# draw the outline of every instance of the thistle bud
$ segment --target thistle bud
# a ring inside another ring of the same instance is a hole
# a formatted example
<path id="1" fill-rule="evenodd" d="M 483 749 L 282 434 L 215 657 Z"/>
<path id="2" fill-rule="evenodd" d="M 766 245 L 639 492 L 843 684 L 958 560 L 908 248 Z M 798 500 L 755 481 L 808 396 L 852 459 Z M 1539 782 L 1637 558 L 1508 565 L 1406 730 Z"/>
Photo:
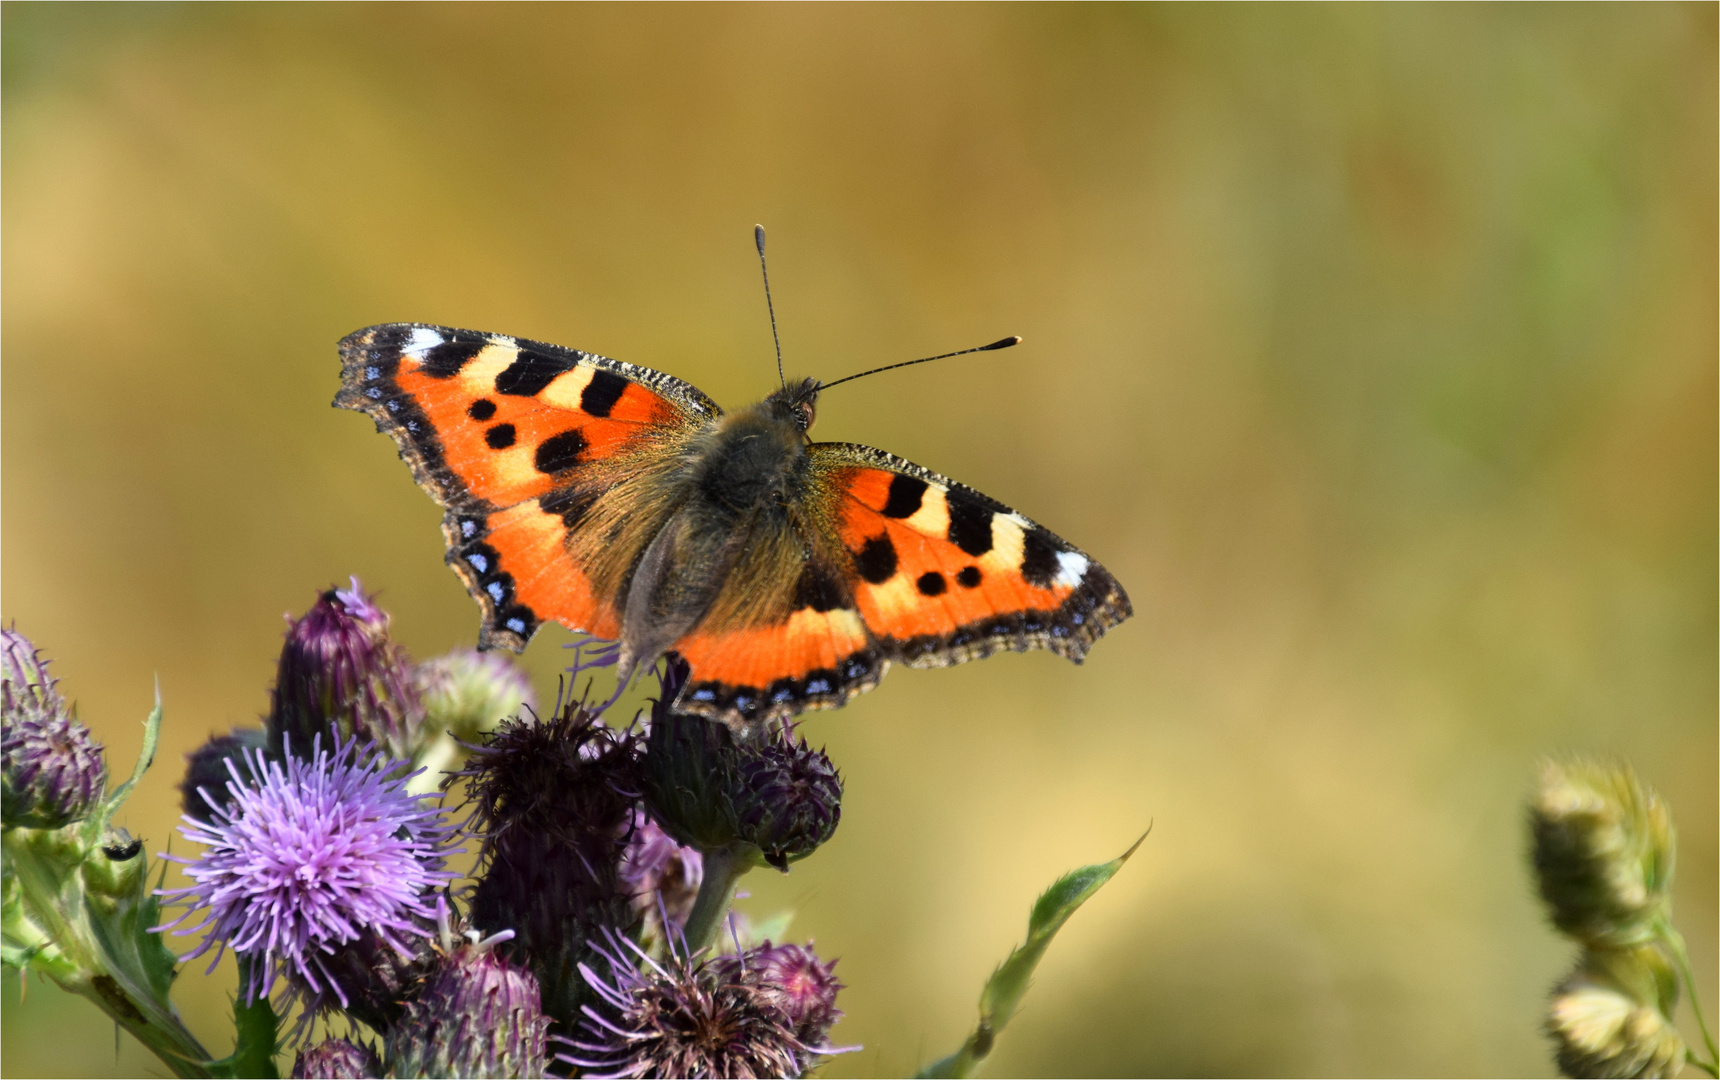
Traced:
<path id="1" fill-rule="evenodd" d="M 485 946 L 468 944 L 446 955 L 432 971 L 418 996 L 407 1006 L 403 1018 L 387 1032 L 385 1054 L 390 1076 L 402 1078 L 451 1077 L 502 1078 L 543 1076 L 545 1071 L 547 1031 L 551 1021 L 542 1014 L 538 981 L 528 970 L 511 964 Z"/>
<path id="2" fill-rule="evenodd" d="M 728 728 L 695 715 L 674 712 L 660 701 L 654 709 L 642 764 L 642 784 L 646 803 L 654 819 L 678 844 L 709 852 L 732 845 L 740 836 L 733 791 L 739 767 L 739 752 Z M 674 691 L 665 683 L 663 701 L 672 701 Z"/>
<path id="3" fill-rule="evenodd" d="M 382 1067 L 374 1051 L 366 1045 L 355 1044 L 344 1039 L 328 1039 L 298 1053 L 291 1072 L 293 1080 L 368 1080 L 382 1076 Z"/>
<path id="4" fill-rule="evenodd" d="M 6 827 L 58 828 L 87 815 L 103 795 L 107 783 L 102 748 L 55 689 L 55 681 L 47 675 L 46 666 L 27 639 L 12 629 L 0 631 L 0 814 Z"/>
<path id="5" fill-rule="evenodd" d="M 840 807 L 843 790 L 838 772 L 823 752 L 811 750 L 804 740 L 794 742 L 784 739 L 750 747 L 741 755 L 734 795 L 740 837 L 758 847 L 767 863 L 786 873 L 789 863 L 808 856 L 832 836 L 840 820 Z"/>
<path id="6" fill-rule="evenodd" d="M 243 768 L 247 750 L 261 754 L 267 743 L 267 734 L 260 728 L 233 729 L 228 735 L 213 736 L 196 750 L 186 755 L 187 763 L 186 773 L 180 785 L 182 813 L 205 824 L 214 820 L 215 812 L 229 805 L 232 797 L 227 787 L 233 778 L 227 763 Z"/>
<path id="7" fill-rule="evenodd" d="M 1529 812 L 1533 849 L 1532 857 L 1541 895 L 1550 908 L 1553 921 L 1561 932 L 1591 946 L 1623 946 L 1650 940 L 1656 924 L 1670 915 L 1670 889 L 1674 866 L 1674 835 L 1669 810 L 1656 793 L 1642 785 L 1628 765 L 1610 768 L 1587 762 L 1545 765 Z"/>
<path id="8" fill-rule="evenodd" d="M 664 678 L 661 698 L 654 707 L 643 765 L 643 788 L 650 813 L 678 843 L 709 852 L 739 843 L 755 846 L 763 860 L 780 869 L 810 853 L 831 837 L 840 819 L 841 780 L 827 756 L 788 735 L 761 734 L 758 738 L 738 742 L 726 726 L 673 710 L 670 706 L 688 674 L 685 662 L 673 659 Z"/>
<path id="9" fill-rule="evenodd" d="M 503 653 L 458 650 L 420 665 L 414 673 L 425 713 L 425 724 L 438 733 L 449 732 L 457 739 L 472 743 L 506 717 L 516 717 L 535 706 L 535 697 L 525 673 Z"/>
<path id="10" fill-rule="evenodd" d="M 291 623 L 280 658 L 269 725 L 270 749 L 279 756 L 287 744 L 304 754 L 320 734 L 323 744 L 356 737 L 377 743 L 391 758 L 412 759 L 426 737 L 421 703 L 405 653 L 388 637 L 389 617 L 364 594 L 355 577 L 350 590 L 327 590 L 303 617 Z"/>
<path id="11" fill-rule="evenodd" d="M 1576 970 L 1556 988 L 1548 1008 L 1546 1029 L 1555 1042 L 1560 1071 L 1571 1077 L 1673 1077 L 1685 1061 L 1685 1044 L 1668 1018 L 1676 1004 L 1677 982 L 1664 956 L 1652 944 L 1633 948 L 1588 950 Z"/>

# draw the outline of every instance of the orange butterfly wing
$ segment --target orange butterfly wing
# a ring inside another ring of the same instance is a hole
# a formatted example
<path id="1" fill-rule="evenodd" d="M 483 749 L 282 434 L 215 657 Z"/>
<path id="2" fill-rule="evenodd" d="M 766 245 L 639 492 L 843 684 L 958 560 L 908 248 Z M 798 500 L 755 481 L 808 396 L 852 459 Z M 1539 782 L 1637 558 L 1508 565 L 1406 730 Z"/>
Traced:
<path id="1" fill-rule="evenodd" d="M 596 595 L 588 577 L 567 552 L 567 542 L 590 506 L 626 474 L 632 454 L 657 436 L 721 414 L 715 403 L 691 385 L 662 373 L 584 352 L 511 337 L 418 324 L 389 324 L 360 330 L 341 341 L 342 385 L 334 404 L 364 412 L 395 439 L 416 480 L 443 506 L 447 557 L 483 610 L 480 644 L 521 650 L 542 622 L 553 620 L 600 637 L 615 638 L 620 633 L 613 598 Z"/>
<path id="2" fill-rule="evenodd" d="M 1097 637 L 1132 614 L 1131 602 L 1114 578 L 1084 552 L 987 496 L 883 451 L 852 444 L 815 444 L 809 448 L 814 474 L 812 519 L 831 522 L 830 543 L 808 547 L 841 552 L 833 561 L 809 553 L 787 621 L 721 633 L 697 631 L 674 646 L 693 667 L 680 704 L 714 718 L 754 723 L 836 705 L 877 684 L 893 661 L 917 667 L 948 666 L 1007 650 L 1049 649 L 1079 664 Z"/>

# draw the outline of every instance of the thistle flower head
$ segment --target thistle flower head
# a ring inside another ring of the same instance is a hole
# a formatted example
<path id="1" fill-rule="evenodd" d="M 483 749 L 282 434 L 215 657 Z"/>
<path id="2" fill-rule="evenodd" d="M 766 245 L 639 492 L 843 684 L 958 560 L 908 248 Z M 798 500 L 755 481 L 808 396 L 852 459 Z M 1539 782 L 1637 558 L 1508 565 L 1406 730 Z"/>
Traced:
<path id="1" fill-rule="evenodd" d="M 319 734 L 326 741 L 357 736 L 379 743 L 395 758 L 411 759 L 425 737 L 422 706 L 406 655 L 388 636 L 389 617 L 362 590 L 355 577 L 349 590 L 328 589 L 304 616 L 291 622 L 280 658 L 270 720 L 271 748 L 278 753 L 286 740 L 303 752 Z"/>
<path id="2" fill-rule="evenodd" d="M 534 706 L 535 698 L 528 677 L 505 653 L 456 650 L 418 666 L 414 675 L 425 713 L 425 724 L 437 733 L 451 732 L 455 738 L 470 742 L 492 729 L 505 717 L 517 717 Z"/>
<path id="3" fill-rule="evenodd" d="M 632 735 L 607 727 L 576 702 L 551 719 L 506 719 L 472 754 L 462 774 L 473 809 L 470 829 L 483 837 L 479 881 L 471 900 L 471 922 L 487 931 L 512 930 L 518 935 L 505 951 L 530 957 L 542 986 L 544 1011 L 564 1023 L 575 1017 L 584 990 L 574 966 L 588 939 L 604 928 L 624 928 L 633 918 L 631 903 L 619 877 L 638 789 L 637 747 Z"/>
<path id="4" fill-rule="evenodd" d="M 190 960 L 219 945 L 254 958 L 247 998 L 268 992 L 284 970 L 309 994 L 333 993 L 343 1006 L 350 999 L 328 963 L 337 949 L 370 933 L 402 957 L 411 957 L 408 940 L 427 934 L 435 915 L 433 891 L 455 876 L 443 869 L 449 835 L 436 808 L 407 793 L 399 765 L 360 750 L 354 741 L 337 741 L 331 752 L 317 741 L 308 760 L 290 754 L 276 761 L 252 749 L 241 754 L 242 767 L 229 761 L 228 797 L 223 803 L 204 794 L 211 820 L 185 816 L 181 834 L 207 848 L 198 859 L 162 856 L 182 864 L 193 885 L 160 894 L 186 903 L 187 911 L 171 924 L 179 935 L 207 931 L 199 946 L 181 959 Z M 202 921 L 184 926 L 201 911 Z"/>
<path id="5" fill-rule="evenodd" d="M 1646 941 L 1653 935 L 1656 922 L 1669 916 L 1675 850 L 1670 812 L 1658 795 L 1641 783 L 1628 766 L 1609 767 L 1585 762 L 1546 764 L 1529 810 L 1533 862 L 1541 894 L 1559 931 L 1589 945 L 1622 946 Z"/>
<path id="6" fill-rule="evenodd" d="M 101 747 L 57 691 L 43 661 L 29 641 L 14 630 L 0 630 L 0 815 L 7 827 L 58 828 L 86 816 L 104 794 L 107 773 Z"/>
<path id="7" fill-rule="evenodd" d="M 297 1053 L 291 1073 L 292 1080 L 312 1080 L 317 1077 L 326 1080 L 365 1080 L 382 1076 L 383 1068 L 374 1051 L 367 1046 L 342 1039 L 331 1038 Z"/>
<path id="8" fill-rule="evenodd" d="M 1685 1061 L 1685 1044 L 1668 1018 L 1676 1004 L 1677 982 L 1666 960 L 1653 945 L 1622 949 L 1596 949 L 1587 951 L 1577 969 L 1555 989 L 1547 1010 L 1546 1031 L 1555 1040 L 1557 1061 L 1563 1074 L 1574 1077 L 1669 1077 L 1678 1074 Z"/>
<path id="9" fill-rule="evenodd" d="M 810 947 L 792 944 L 772 945 L 768 941 L 762 946 L 740 954 L 720 957 L 713 961 L 727 978 L 750 979 L 766 995 L 772 997 L 788 1019 L 798 1039 L 807 1046 L 827 1052 L 836 1052 L 825 1046 L 830 1029 L 843 1014 L 835 1006 L 836 997 L 843 986 L 832 973 L 836 962 L 822 963 Z"/>
<path id="10" fill-rule="evenodd" d="M 602 975 L 583 963 L 580 970 L 601 1001 L 584 1009 L 585 1015 L 563 1059 L 593 1077 L 754 1077 L 803 1075 L 828 1048 L 809 1046 L 797 1036 L 794 1020 L 784 1008 L 780 987 L 760 983 L 752 966 L 698 962 L 675 949 L 663 962 L 652 961 L 643 950 L 624 938 L 612 937 L 596 950 L 609 971 Z"/>
<path id="11" fill-rule="evenodd" d="M 539 984 L 531 972 L 506 960 L 492 949 L 497 939 L 466 942 L 446 952 L 430 972 L 417 996 L 407 1005 L 403 1017 L 386 1034 L 386 1055 L 391 1076 L 404 1078 L 457 1076 L 478 1078 L 539 1077 L 545 1073 L 548 1020 L 541 1011 Z"/>

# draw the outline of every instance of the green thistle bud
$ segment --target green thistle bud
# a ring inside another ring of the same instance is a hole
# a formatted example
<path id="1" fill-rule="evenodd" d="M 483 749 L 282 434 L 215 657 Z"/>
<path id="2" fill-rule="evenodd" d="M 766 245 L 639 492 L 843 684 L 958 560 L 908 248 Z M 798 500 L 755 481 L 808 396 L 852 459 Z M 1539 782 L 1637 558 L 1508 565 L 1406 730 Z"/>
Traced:
<path id="1" fill-rule="evenodd" d="M 1674 832 L 1668 808 L 1655 792 L 1641 784 L 1629 766 L 1608 767 L 1586 762 L 1546 764 L 1529 810 L 1533 862 L 1541 895 L 1551 909 L 1553 922 L 1562 933 L 1591 946 L 1624 946 L 1648 941 L 1670 913 L 1670 889 L 1674 867 Z"/>
<path id="2" fill-rule="evenodd" d="M 642 783 L 647 806 L 662 828 L 680 845 L 707 851 L 728 847 L 739 838 L 739 825 L 731 792 L 739 754 L 728 728 L 695 715 L 677 713 L 660 703 L 655 709 L 643 759 Z M 665 687 L 664 701 L 672 700 L 673 694 Z"/>
<path id="3" fill-rule="evenodd" d="M 414 674 L 426 715 L 426 725 L 438 732 L 449 732 L 461 741 L 474 742 L 505 718 L 518 716 L 534 707 L 535 697 L 525 673 L 503 653 L 458 650 L 419 665 Z"/>
<path id="4" fill-rule="evenodd" d="M 1677 981 L 1669 964 L 1657 947 L 1649 945 L 1623 949 L 1593 949 L 1586 951 L 1576 970 L 1556 988 L 1548 1007 L 1546 1029 L 1555 1042 L 1558 1066 L 1569 1077 L 1673 1077 L 1685 1061 L 1685 1044 L 1668 1018 L 1677 1002 Z"/>
<path id="5" fill-rule="evenodd" d="M 55 829 L 85 817 L 103 796 L 106 786 L 106 769 L 101 745 L 75 717 L 75 711 L 64 701 L 31 643 L 14 630 L 0 631 L 0 816 L 6 827 Z"/>

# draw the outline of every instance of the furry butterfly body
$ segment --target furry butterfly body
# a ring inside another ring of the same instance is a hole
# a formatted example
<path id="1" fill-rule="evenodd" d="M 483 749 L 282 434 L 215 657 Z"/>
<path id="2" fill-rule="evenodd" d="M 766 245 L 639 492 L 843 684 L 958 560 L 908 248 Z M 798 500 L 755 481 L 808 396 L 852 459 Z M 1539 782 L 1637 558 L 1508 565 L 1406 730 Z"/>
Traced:
<path id="1" fill-rule="evenodd" d="M 834 707 L 876 684 L 891 664 L 942 667 L 1006 650 L 1046 648 L 1079 663 L 1099 635 L 1131 614 L 1128 598 L 1113 577 L 1079 549 L 985 495 L 879 450 L 853 444 L 810 442 L 819 383 L 794 381 L 750 408 L 727 414 L 694 386 L 657 371 L 570 349 L 498 335 L 415 324 L 389 324 L 358 331 L 341 341 L 342 386 L 334 404 L 364 412 L 396 440 L 417 481 L 444 507 L 448 559 L 482 607 L 481 646 L 520 650 L 546 620 L 620 643 L 622 673 L 674 650 L 691 666 L 679 706 L 745 730 L 810 709 Z"/>

